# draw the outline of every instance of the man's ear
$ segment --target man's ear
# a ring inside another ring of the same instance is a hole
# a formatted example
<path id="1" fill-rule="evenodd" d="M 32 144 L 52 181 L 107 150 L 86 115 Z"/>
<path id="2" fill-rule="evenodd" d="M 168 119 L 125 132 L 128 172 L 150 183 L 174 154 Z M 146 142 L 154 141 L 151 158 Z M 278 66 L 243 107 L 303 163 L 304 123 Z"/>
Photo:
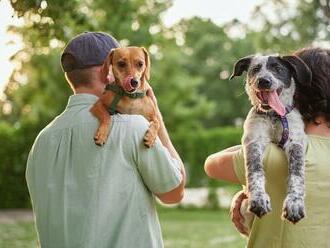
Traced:
<path id="1" fill-rule="evenodd" d="M 298 83 L 305 86 L 309 86 L 311 85 L 312 77 L 312 73 L 310 69 L 299 57 L 292 55 L 290 56 L 282 56 L 281 59 L 286 63 L 293 74 L 293 76 L 297 83 Z"/>
<path id="2" fill-rule="evenodd" d="M 145 58 L 145 69 L 142 76 L 147 82 L 150 78 L 150 59 L 149 54 L 146 48 L 142 47 L 140 48 L 143 50 Z"/>
<path id="3" fill-rule="evenodd" d="M 249 55 L 251 56 L 244 57 L 240 59 L 235 63 L 234 67 L 233 72 L 229 78 L 230 80 L 237 76 L 241 76 L 243 72 L 248 70 L 249 67 L 254 56 L 255 55 Z"/>
<path id="4" fill-rule="evenodd" d="M 64 71 L 69 72 L 75 69 L 75 67 L 74 67 L 76 62 L 75 57 L 70 53 L 64 53 L 61 57 L 61 63 L 64 70 Z"/>

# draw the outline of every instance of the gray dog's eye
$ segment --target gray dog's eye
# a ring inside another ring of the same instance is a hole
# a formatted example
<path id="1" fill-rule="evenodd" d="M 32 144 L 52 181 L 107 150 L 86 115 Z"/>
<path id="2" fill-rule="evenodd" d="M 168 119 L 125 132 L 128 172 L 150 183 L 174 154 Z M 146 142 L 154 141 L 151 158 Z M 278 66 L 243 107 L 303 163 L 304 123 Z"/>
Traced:
<path id="1" fill-rule="evenodd" d="M 251 71 L 252 74 L 255 74 L 260 71 L 260 66 L 256 66 L 252 68 Z"/>
<path id="2" fill-rule="evenodd" d="M 279 73 L 280 73 L 284 70 L 279 66 L 277 65 L 275 66 L 274 67 L 275 71 Z"/>

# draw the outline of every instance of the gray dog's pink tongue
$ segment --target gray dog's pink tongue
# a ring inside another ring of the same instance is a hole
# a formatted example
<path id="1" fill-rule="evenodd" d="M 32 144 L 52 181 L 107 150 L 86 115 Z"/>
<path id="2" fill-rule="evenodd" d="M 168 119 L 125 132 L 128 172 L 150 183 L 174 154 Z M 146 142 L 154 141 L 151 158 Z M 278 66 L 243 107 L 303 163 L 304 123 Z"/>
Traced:
<path id="1" fill-rule="evenodd" d="M 284 106 L 280 100 L 278 95 L 276 91 L 276 90 L 269 92 L 269 96 L 268 101 L 269 106 L 281 116 L 284 116 L 286 114 L 286 110 Z"/>

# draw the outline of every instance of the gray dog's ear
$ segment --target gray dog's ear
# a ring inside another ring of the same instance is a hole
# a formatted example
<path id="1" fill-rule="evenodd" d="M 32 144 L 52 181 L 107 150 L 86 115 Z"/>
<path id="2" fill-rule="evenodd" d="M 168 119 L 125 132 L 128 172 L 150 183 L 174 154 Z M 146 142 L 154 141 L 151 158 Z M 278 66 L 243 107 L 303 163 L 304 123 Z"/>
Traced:
<path id="1" fill-rule="evenodd" d="M 240 59 L 235 63 L 233 72 L 229 78 L 230 80 L 237 76 L 241 76 L 243 72 L 248 70 L 250 64 L 254 56 L 255 55 L 249 55 L 251 56 L 244 57 Z"/>
<path id="2" fill-rule="evenodd" d="M 282 56 L 281 59 L 288 64 L 289 67 L 293 74 L 293 76 L 297 83 L 299 83 L 302 85 L 306 86 L 310 86 L 311 85 L 312 77 L 312 73 L 310 69 L 303 61 L 303 60 L 296 56 L 292 55 L 290 56 Z"/>

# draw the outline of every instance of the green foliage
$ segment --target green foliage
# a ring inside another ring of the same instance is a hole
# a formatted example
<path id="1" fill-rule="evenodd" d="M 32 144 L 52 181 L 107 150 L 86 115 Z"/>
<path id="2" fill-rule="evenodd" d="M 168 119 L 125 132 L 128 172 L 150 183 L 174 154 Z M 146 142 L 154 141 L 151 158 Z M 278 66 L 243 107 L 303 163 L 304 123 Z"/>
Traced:
<path id="1" fill-rule="evenodd" d="M 173 141 L 179 152 L 185 162 L 188 178 L 187 184 L 194 187 L 199 186 L 207 185 L 210 179 L 205 175 L 203 167 L 205 159 L 211 154 L 219 151 L 225 148 L 235 145 L 239 144 L 242 134 L 242 128 L 224 127 L 219 128 L 205 129 L 181 130 L 177 132 L 175 136 L 173 136 Z"/>
<path id="2" fill-rule="evenodd" d="M 185 42 L 182 49 L 186 53 L 185 60 L 183 67 L 189 74 L 196 78 L 200 78 L 201 82 L 198 86 L 199 92 L 207 97 L 216 107 L 210 115 L 203 117 L 203 124 L 207 127 L 213 127 L 221 125 L 232 125 L 234 119 L 244 116 L 247 112 L 250 106 L 247 99 L 244 94 L 244 88 L 241 83 L 236 83 L 243 79 L 236 79 L 229 83 L 228 78 L 231 73 L 233 65 L 237 59 L 246 55 L 246 53 L 253 53 L 257 50 L 253 46 L 252 41 L 248 40 L 233 39 L 229 37 L 225 30 L 225 27 L 220 27 L 208 20 L 203 20 L 199 18 L 194 18 L 189 20 L 184 20 L 174 27 L 175 30 L 184 30 Z"/>
<path id="3" fill-rule="evenodd" d="M 262 49 L 271 52 L 278 52 L 287 53 L 311 44 L 313 42 L 328 41 L 330 37 L 330 31 L 329 27 L 330 23 L 330 0 L 313 0 L 291 1 L 282 0 L 278 1 L 266 1 L 255 10 L 255 19 L 257 20 L 263 25 L 262 32 L 252 32 L 249 34 L 254 36 L 258 46 Z M 268 14 L 270 9 L 274 11 L 273 15 Z M 275 16 L 277 20 L 273 20 Z"/>
<path id="4" fill-rule="evenodd" d="M 20 127 L 17 125 L 12 126 L 6 122 L 0 121 L 0 138 L 1 142 L 0 157 L 0 208 L 19 207 L 27 207 L 30 205 L 25 180 L 25 163 L 29 149 L 32 146 L 32 142 L 35 137 L 35 133 L 38 131 L 36 127 L 22 123 Z"/>

